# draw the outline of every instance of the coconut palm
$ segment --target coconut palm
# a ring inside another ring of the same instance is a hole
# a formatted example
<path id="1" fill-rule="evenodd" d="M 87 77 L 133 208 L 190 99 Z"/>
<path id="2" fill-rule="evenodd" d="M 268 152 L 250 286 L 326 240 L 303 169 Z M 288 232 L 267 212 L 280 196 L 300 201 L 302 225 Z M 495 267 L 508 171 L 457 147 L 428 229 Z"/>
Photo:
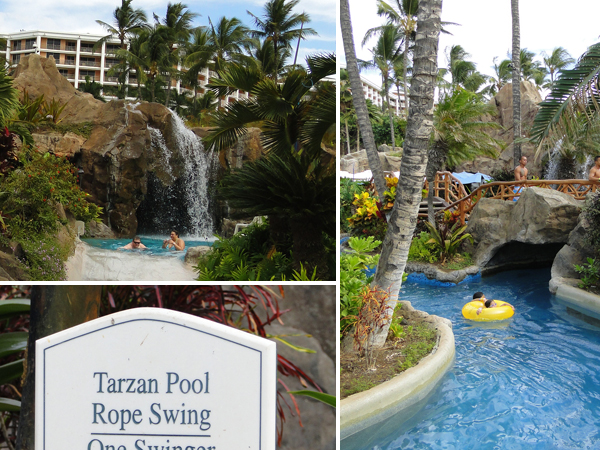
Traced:
<path id="1" fill-rule="evenodd" d="M 513 159 L 515 164 L 521 159 L 521 118 L 520 85 L 520 76 L 521 72 L 520 67 L 520 33 L 519 10 L 519 0 L 511 0 L 512 34 L 512 82 L 513 104 Z"/>
<path id="2" fill-rule="evenodd" d="M 387 336 L 393 310 L 396 305 L 415 225 L 422 194 L 422 187 L 430 139 L 431 125 L 433 118 L 434 89 L 436 85 L 438 42 L 441 25 L 442 0 L 420 0 L 418 12 L 418 30 L 414 56 L 414 72 L 420 75 L 411 79 L 411 97 L 403 156 L 395 203 L 389 220 L 389 224 L 383 244 L 383 249 L 373 283 L 390 294 L 387 306 L 388 322 L 372 335 L 372 343 L 375 347 L 384 345 Z"/>
<path id="3" fill-rule="evenodd" d="M 162 25 L 164 28 L 164 37 L 170 50 L 166 56 L 165 65 L 170 69 L 166 71 L 167 75 L 167 89 L 165 105 L 169 106 L 171 91 L 171 78 L 178 75 L 177 71 L 174 69 L 180 61 L 180 48 L 184 46 L 188 41 L 193 29 L 192 23 L 194 19 L 198 14 L 191 12 L 185 4 L 181 3 L 168 3 L 165 17 L 160 20 L 156 14 L 154 16 L 157 26 Z"/>
<path id="4" fill-rule="evenodd" d="M 291 55 L 291 49 L 288 47 L 280 47 L 278 51 L 279 54 L 275 58 L 273 42 L 267 39 L 251 38 L 246 45 L 246 50 L 252 58 L 253 61 L 262 72 L 266 75 L 270 75 L 276 71 L 278 73 L 282 73 L 286 68 L 285 62 Z M 276 63 L 279 67 L 274 67 Z M 287 66 L 291 69 L 294 67 Z"/>
<path id="5" fill-rule="evenodd" d="M 273 44 L 275 61 L 272 76 L 277 79 L 278 74 L 276 70 L 280 65 L 277 61 L 280 47 L 290 47 L 292 42 L 297 39 L 305 39 L 306 36 L 318 34 L 313 28 L 304 28 L 304 24 L 310 22 L 310 18 L 308 14 L 304 13 L 292 13 L 292 10 L 299 4 L 300 0 L 269 0 L 264 7 L 264 13 L 262 18 L 255 15 L 249 11 L 246 12 L 254 19 L 255 29 L 251 32 L 253 36 L 271 41 Z"/>
<path id="6" fill-rule="evenodd" d="M 375 145 L 375 141 L 371 124 L 369 120 L 366 100 L 363 95 L 353 95 L 353 102 L 356 112 L 358 124 L 361 131 L 369 165 L 374 177 L 374 181 L 377 191 L 383 193 L 387 187 L 384 177 L 381 163 L 378 152 Z M 344 49 L 348 74 L 352 92 L 362 93 L 363 89 L 358 67 L 353 38 L 349 4 L 347 0 L 340 0 L 340 24 L 342 33 Z"/>
<path id="7" fill-rule="evenodd" d="M 549 75 L 550 75 L 550 83 L 549 88 L 552 89 L 555 79 L 560 71 L 575 63 L 575 59 L 571 57 L 568 51 L 562 47 L 555 47 L 549 55 L 543 52 L 543 60 Z"/>
<path id="8" fill-rule="evenodd" d="M 459 86 L 473 92 L 477 92 L 487 79 L 486 77 L 477 71 L 475 63 L 466 59 L 471 56 L 459 45 L 453 45 L 449 50 L 447 55 L 449 67 L 448 70 L 451 76 L 453 89 L 455 89 Z"/>
<path id="9" fill-rule="evenodd" d="M 118 39 L 122 50 L 127 50 L 127 42 L 137 34 L 143 30 L 149 28 L 146 13 L 141 9 L 135 9 L 131 6 L 132 0 L 122 0 L 122 4 L 113 11 L 113 15 L 114 21 L 112 25 L 97 19 L 97 23 L 107 30 L 109 34 L 97 41 L 94 46 L 95 50 L 111 39 Z M 126 77 L 124 71 L 118 78 L 118 83 L 124 86 Z"/>
<path id="10" fill-rule="evenodd" d="M 322 80 L 336 71 L 335 55 L 327 54 L 307 58 L 308 70 L 297 69 L 290 72 L 282 83 L 266 77 L 255 67 L 233 63 L 216 79 L 212 79 L 208 87 L 222 95 L 233 90 L 240 89 L 251 93 L 252 97 L 229 104 L 224 110 L 214 112 L 213 129 L 205 139 L 206 145 L 216 150 L 228 148 L 242 135 L 246 133 L 248 125 L 259 126 L 262 130 L 261 143 L 268 155 L 253 163 L 245 165 L 227 178 L 221 191 L 230 204 L 252 215 L 269 215 L 271 234 L 276 246 L 283 229 L 291 229 L 294 241 L 294 266 L 299 271 L 301 262 L 310 273 L 316 266 L 319 277 L 328 277 L 328 269 L 322 237 L 323 231 L 333 236 L 335 216 L 335 168 L 332 159 L 323 153 L 323 142 L 331 139 L 335 124 L 336 94 L 334 84 Z"/>
<path id="11" fill-rule="evenodd" d="M 600 121 L 600 97 L 597 90 L 597 86 L 600 81 L 600 44 L 594 44 L 580 57 L 573 69 L 564 70 L 554 82 L 552 90 L 540 104 L 540 108 L 534 120 L 530 134 L 530 138 L 538 147 L 536 155 L 539 157 L 542 153 L 547 153 L 566 138 L 569 142 L 588 141 L 597 135 Z"/>
<path id="12" fill-rule="evenodd" d="M 202 52 L 204 54 L 204 58 L 199 57 L 189 65 L 187 70 L 182 76 L 182 80 L 185 86 L 192 88 L 194 92 L 193 96 L 192 105 L 193 115 L 195 115 L 197 111 L 196 103 L 198 94 L 198 89 L 200 85 L 198 78 L 199 78 L 199 73 L 209 65 L 209 61 L 210 53 L 206 51 L 210 37 L 207 27 L 197 27 L 192 32 L 190 38 L 183 46 L 183 50 L 186 55 L 189 55 Z"/>
<path id="13" fill-rule="evenodd" d="M 391 78 L 394 67 L 398 62 L 402 60 L 401 45 L 403 39 L 397 28 L 391 24 L 381 28 L 380 34 L 375 46 L 371 51 L 372 55 L 372 60 L 368 62 L 363 62 L 363 66 L 376 68 L 380 71 L 382 79 L 382 92 L 388 109 L 390 124 L 393 124 L 393 114 L 390 102 L 389 92 L 391 85 Z M 392 148 L 395 147 L 394 127 L 390 125 Z M 382 111 L 385 111 L 383 104 Z"/>

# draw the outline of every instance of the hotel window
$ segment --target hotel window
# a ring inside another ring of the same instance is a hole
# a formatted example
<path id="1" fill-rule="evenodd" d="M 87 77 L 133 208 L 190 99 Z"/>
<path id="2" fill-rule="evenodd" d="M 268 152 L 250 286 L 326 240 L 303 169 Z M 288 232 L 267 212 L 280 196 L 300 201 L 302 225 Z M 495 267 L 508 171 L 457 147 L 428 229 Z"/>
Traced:
<path id="1" fill-rule="evenodd" d="M 66 50 L 69 51 L 76 51 L 76 50 L 77 45 L 76 42 L 67 42 L 66 45 Z"/>
<path id="2" fill-rule="evenodd" d="M 59 73 L 66 78 L 68 78 L 69 72 L 68 74 L 68 69 L 59 69 Z"/>
<path id="3" fill-rule="evenodd" d="M 47 48 L 53 50 L 60 50 L 61 48 L 61 40 L 59 39 L 47 39 Z"/>
<path id="4" fill-rule="evenodd" d="M 20 40 L 16 41 L 15 41 L 11 44 L 13 44 L 13 51 L 17 51 L 21 50 L 22 41 Z"/>
<path id="5" fill-rule="evenodd" d="M 26 40 L 26 44 L 25 48 L 26 50 L 31 49 L 33 49 L 34 44 L 36 44 L 37 40 L 37 39 L 33 38 L 35 39 L 28 39 Z"/>
<path id="6" fill-rule="evenodd" d="M 14 64 L 18 64 L 20 61 L 21 55 L 19 54 L 15 55 L 12 55 L 12 63 Z"/>
<path id="7" fill-rule="evenodd" d="M 96 71 L 80 70 L 79 77 L 80 80 L 84 80 L 85 81 L 86 76 L 89 77 L 90 81 L 90 82 L 95 81 Z"/>
<path id="8" fill-rule="evenodd" d="M 85 66 L 94 67 L 98 65 L 95 58 L 85 57 L 81 57 L 80 60 L 80 64 L 81 66 Z"/>

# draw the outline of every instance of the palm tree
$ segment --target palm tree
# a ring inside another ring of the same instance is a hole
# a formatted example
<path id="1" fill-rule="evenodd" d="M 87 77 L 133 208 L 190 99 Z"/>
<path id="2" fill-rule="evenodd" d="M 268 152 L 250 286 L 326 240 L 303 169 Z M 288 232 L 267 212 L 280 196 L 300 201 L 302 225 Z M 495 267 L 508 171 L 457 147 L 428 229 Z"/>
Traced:
<path id="1" fill-rule="evenodd" d="M 550 56 L 543 51 L 543 60 L 549 75 L 550 75 L 550 84 L 549 88 L 552 89 L 555 79 L 559 72 L 566 68 L 568 66 L 575 63 L 575 59 L 571 57 L 568 51 L 562 47 L 557 47 L 552 50 Z"/>
<path id="2" fill-rule="evenodd" d="M 86 75 L 84 84 L 79 84 L 78 90 L 87 93 L 92 94 L 93 97 L 103 102 L 107 102 L 102 95 L 102 91 L 103 87 L 102 85 L 94 81 L 90 81 L 90 77 Z"/>
<path id="3" fill-rule="evenodd" d="M 146 13 L 141 9 L 135 9 L 131 6 L 132 0 L 122 0 L 121 6 L 116 8 L 113 13 L 114 20 L 113 25 L 96 19 L 97 23 L 107 30 L 109 34 L 105 36 L 95 43 L 94 49 L 98 48 L 109 40 L 115 38 L 119 39 L 122 51 L 127 49 L 127 41 L 143 30 L 149 28 L 147 21 Z M 125 81 L 125 76 L 120 76 L 118 82 L 124 85 Z"/>
<path id="4" fill-rule="evenodd" d="M 389 115 L 391 139 L 393 150 L 395 147 L 395 141 L 393 121 L 393 114 L 390 102 L 389 92 L 390 88 L 390 79 L 395 65 L 402 60 L 401 50 L 402 36 L 394 25 L 388 25 L 381 28 L 381 32 L 375 46 L 371 51 L 373 59 L 369 62 L 364 62 L 365 67 L 375 67 L 380 71 L 382 78 L 382 92 L 387 105 Z M 384 105 L 382 105 L 382 111 L 384 111 Z"/>
<path id="5" fill-rule="evenodd" d="M 352 26 L 349 7 L 348 0 L 340 0 L 340 24 L 342 33 L 346 64 L 352 92 L 361 94 L 352 96 L 353 102 L 356 112 L 358 124 L 362 134 L 369 164 L 377 191 L 381 193 L 385 192 L 387 186 L 383 174 L 381 162 L 375 144 L 374 136 L 368 114 L 366 100 L 362 94 L 363 89 L 358 67 L 352 32 Z"/>
<path id="6" fill-rule="evenodd" d="M 264 14 L 261 18 L 248 11 L 248 14 L 253 17 L 256 29 L 251 32 L 254 37 L 265 38 L 273 43 L 275 61 L 274 66 L 273 77 L 277 78 L 278 74 L 276 70 L 279 64 L 277 61 L 280 46 L 286 48 L 291 46 L 291 42 L 297 39 L 303 39 L 309 35 L 316 35 L 317 33 L 313 28 L 304 28 L 304 24 L 310 22 L 310 18 L 308 14 L 304 13 L 298 14 L 291 11 L 299 4 L 300 0 L 269 0 L 264 7 Z"/>
<path id="7" fill-rule="evenodd" d="M 481 86 L 485 83 L 487 78 L 476 70 L 476 64 L 466 59 L 471 56 L 459 45 L 453 45 L 448 52 L 448 60 L 449 66 L 448 70 L 451 75 L 453 89 L 455 89 L 459 86 L 473 92 L 477 92 Z"/>
<path id="8" fill-rule="evenodd" d="M 276 71 L 278 73 L 282 73 L 286 68 L 285 62 L 291 55 L 291 49 L 288 47 L 281 47 L 279 48 L 277 57 L 275 57 L 274 50 L 274 46 L 272 41 L 267 39 L 251 38 L 246 45 L 246 50 L 251 56 L 253 61 L 264 74 L 269 76 Z M 276 63 L 278 67 L 274 67 Z"/>
<path id="9" fill-rule="evenodd" d="M 387 309 L 389 320 L 396 305 L 415 225 L 422 193 L 423 178 L 425 174 L 433 113 L 434 90 L 436 85 L 438 43 L 441 26 L 441 18 L 442 0 L 420 0 L 418 12 L 418 31 L 415 43 L 414 64 L 414 73 L 419 75 L 411 79 L 411 97 L 403 156 L 395 203 L 389 221 L 388 229 L 383 244 L 383 249 L 373 284 L 390 293 Z M 381 346 L 385 343 L 391 319 L 387 324 L 371 336 L 373 346 Z"/>
<path id="10" fill-rule="evenodd" d="M 519 0 L 511 0 L 512 32 L 512 82 L 513 104 L 513 151 L 514 149 L 513 163 L 515 164 L 521 159 L 521 145 L 520 141 L 521 135 L 521 116 L 520 93 L 520 77 L 521 73 L 520 66 L 520 33 L 519 10 Z"/>
<path id="11" fill-rule="evenodd" d="M 335 171 L 333 160 L 326 164 L 322 147 L 324 142 L 331 138 L 335 125 L 336 96 L 334 84 L 321 81 L 336 71 L 335 55 L 330 54 L 307 58 L 308 71 L 301 69 L 291 71 L 282 83 L 266 77 L 255 67 L 232 63 L 225 72 L 220 72 L 220 78 L 211 80 L 209 87 L 221 95 L 232 90 L 240 89 L 251 93 L 252 97 L 229 104 L 224 110 L 215 112 L 213 123 L 214 129 L 204 141 L 211 148 L 218 150 L 230 147 L 241 135 L 245 134 L 249 125 L 258 126 L 262 129 L 261 140 L 266 156 L 232 173 L 223 184 L 222 194 L 231 204 L 251 215 L 269 215 L 271 234 L 276 246 L 283 229 L 291 229 L 294 243 L 294 266 L 299 271 L 301 262 L 310 273 L 316 267 L 320 279 L 329 275 L 321 233 L 325 232 L 333 236 L 335 218 Z"/>
<path id="12" fill-rule="evenodd" d="M 577 142 L 588 141 L 598 134 L 600 99 L 597 88 L 600 79 L 600 44 L 594 44 L 580 57 L 573 69 L 563 70 L 559 77 L 555 80 L 552 90 L 540 104 L 540 108 L 534 120 L 530 134 L 530 140 L 538 146 L 536 154 L 538 158 L 542 153 L 548 152 L 566 139 L 570 142 Z"/>
<path id="13" fill-rule="evenodd" d="M 183 46 L 183 50 L 186 55 L 190 55 L 202 52 L 206 56 L 203 58 L 197 57 L 195 61 L 190 64 L 187 70 L 182 76 L 182 80 L 185 86 L 193 88 L 194 92 L 193 99 L 193 105 L 192 109 L 195 116 L 196 112 L 196 103 L 198 94 L 199 82 L 199 73 L 209 65 L 209 52 L 206 51 L 210 37 L 207 27 L 197 27 L 192 32 L 190 38 Z"/>
<path id="14" fill-rule="evenodd" d="M 165 105 L 169 105 L 171 90 L 171 75 L 177 72 L 171 69 L 180 62 L 180 48 L 185 45 L 188 41 L 193 29 L 192 25 L 193 19 L 199 15 L 189 11 L 187 5 L 180 3 L 172 4 L 168 3 L 166 14 L 162 21 L 162 26 L 165 27 L 165 36 L 169 50 L 166 62 L 170 70 L 167 71 L 167 92 Z M 155 20 L 159 25 L 160 21 L 155 14 Z"/>

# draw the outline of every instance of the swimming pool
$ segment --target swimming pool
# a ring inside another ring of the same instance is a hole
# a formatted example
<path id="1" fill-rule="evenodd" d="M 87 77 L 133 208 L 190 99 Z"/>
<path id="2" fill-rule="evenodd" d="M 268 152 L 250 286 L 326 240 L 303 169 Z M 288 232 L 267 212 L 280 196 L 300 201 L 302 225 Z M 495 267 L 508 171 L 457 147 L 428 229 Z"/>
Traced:
<path id="1" fill-rule="evenodd" d="M 548 293 L 549 269 L 512 271 L 484 278 L 477 278 L 453 287 L 431 286 L 408 280 L 401 290 L 400 300 L 410 300 L 416 309 L 448 318 L 452 321 L 456 342 L 456 358 L 454 366 L 424 403 L 424 407 L 402 425 L 395 425 L 400 417 L 392 417 L 342 441 L 342 450 L 359 449 L 582 449 L 600 448 L 600 329 L 568 313 L 566 307 Z M 502 322 L 484 323 L 468 321 L 462 317 L 461 308 L 480 289 L 488 297 L 507 301 L 515 306 L 515 317 Z"/>
<path id="2" fill-rule="evenodd" d="M 213 243 L 209 241 L 189 240 L 183 237 L 187 248 L 183 251 L 177 251 L 162 249 L 162 243 L 165 237 L 149 236 L 141 236 L 142 243 L 147 246 L 148 250 L 120 250 L 121 247 L 129 243 L 132 239 L 85 239 L 78 243 L 74 256 L 67 261 L 67 271 L 69 281 L 191 281 L 197 279 L 197 274 L 190 265 L 185 263 L 184 259 L 187 249 L 194 246 L 209 246 Z"/>

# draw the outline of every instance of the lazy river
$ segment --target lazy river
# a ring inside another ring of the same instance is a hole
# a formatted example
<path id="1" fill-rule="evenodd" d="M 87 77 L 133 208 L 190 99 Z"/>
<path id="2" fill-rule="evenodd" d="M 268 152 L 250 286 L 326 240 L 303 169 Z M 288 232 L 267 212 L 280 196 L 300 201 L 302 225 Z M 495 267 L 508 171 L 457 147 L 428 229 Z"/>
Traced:
<path id="1" fill-rule="evenodd" d="M 482 279 L 477 278 L 456 286 L 437 286 L 409 279 L 402 288 L 400 299 L 411 301 L 414 308 L 452 320 L 456 343 L 456 359 L 453 367 L 429 396 L 421 403 L 422 407 L 412 418 L 394 416 L 342 441 L 341 450 L 368 449 L 545 449 L 585 449 L 600 448 L 600 328 L 569 313 L 566 306 L 548 292 L 549 269 L 506 272 Z M 515 306 L 515 315 L 509 320 L 487 323 L 469 321 L 462 317 L 461 309 L 475 291 L 483 291 L 487 298 L 506 300 Z"/>
<path id="2" fill-rule="evenodd" d="M 184 260 L 187 248 L 198 246 L 212 246 L 212 241 L 187 239 L 183 235 L 186 245 L 186 251 L 177 251 L 162 249 L 163 236 L 147 236 L 141 235 L 141 241 L 149 249 L 143 250 L 124 250 L 119 248 L 129 243 L 132 239 L 85 239 L 78 243 L 75 254 L 68 262 L 68 281 L 95 281 L 191 281 L 197 279 L 197 274 L 190 265 L 186 264 Z"/>

